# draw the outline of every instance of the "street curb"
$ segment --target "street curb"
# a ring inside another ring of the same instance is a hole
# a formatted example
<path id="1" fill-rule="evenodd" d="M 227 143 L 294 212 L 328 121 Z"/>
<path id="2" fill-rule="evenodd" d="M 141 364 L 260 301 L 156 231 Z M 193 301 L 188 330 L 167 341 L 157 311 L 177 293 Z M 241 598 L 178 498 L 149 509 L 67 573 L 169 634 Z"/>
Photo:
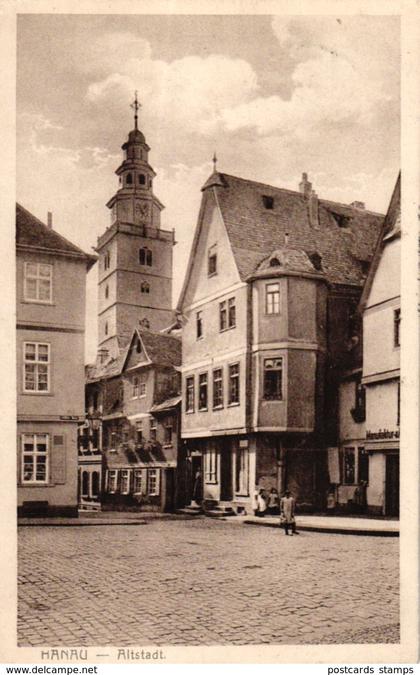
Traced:
<path id="1" fill-rule="evenodd" d="M 133 520 L 129 521 L 126 520 L 122 521 L 92 521 L 88 522 L 84 521 L 64 522 L 56 522 L 52 521 L 46 522 L 18 522 L 18 527 L 79 527 L 106 526 L 113 525 L 111 526 L 145 525 L 149 523 L 146 520 L 140 521 Z"/>
<path id="2" fill-rule="evenodd" d="M 324 527 L 312 525 L 297 524 L 299 531 L 311 531 L 324 533 L 341 534 L 361 536 L 366 536 L 399 537 L 399 531 L 383 530 L 375 530 L 351 528 L 329 527 Z M 245 520 L 242 524 L 275 528 L 279 529 L 281 525 L 268 522 L 256 522 L 252 520 Z"/>

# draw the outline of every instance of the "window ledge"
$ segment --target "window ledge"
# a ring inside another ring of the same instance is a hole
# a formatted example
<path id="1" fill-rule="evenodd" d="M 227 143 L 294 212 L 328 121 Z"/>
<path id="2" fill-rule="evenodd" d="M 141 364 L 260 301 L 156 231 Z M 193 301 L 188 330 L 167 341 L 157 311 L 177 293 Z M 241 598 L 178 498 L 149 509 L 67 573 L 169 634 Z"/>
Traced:
<path id="1" fill-rule="evenodd" d="M 226 406 L 230 408 L 231 407 L 236 407 L 240 406 L 240 402 L 232 402 L 234 403 L 230 403 Z"/>
<path id="2" fill-rule="evenodd" d="M 198 412 L 208 412 L 208 407 L 204 408 L 198 408 Z"/>
<path id="3" fill-rule="evenodd" d="M 208 273 L 208 278 L 213 277 L 217 275 L 217 271 L 210 273 Z"/>
<path id="4" fill-rule="evenodd" d="M 227 328 L 219 329 L 219 333 L 224 333 L 230 330 L 232 330 L 236 328 L 237 327 L 235 323 L 235 325 L 226 327 Z"/>
<path id="5" fill-rule="evenodd" d="M 224 409 L 224 405 L 222 403 L 221 405 L 213 406 L 213 410 L 220 411 L 218 410 L 222 410 Z"/>
<path id="6" fill-rule="evenodd" d="M 29 395 L 44 396 L 53 396 L 55 395 L 51 392 L 37 391 L 23 391 L 22 390 L 21 395 L 27 396 Z"/>
<path id="7" fill-rule="evenodd" d="M 194 414 L 195 412 L 195 410 L 187 410 L 186 409 L 185 414 Z"/>
<path id="8" fill-rule="evenodd" d="M 56 306 L 56 303 L 55 303 L 51 301 L 33 300 L 24 298 L 26 299 L 21 300 L 22 305 L 23 304 L 37 304 L 45 306 Z"/>

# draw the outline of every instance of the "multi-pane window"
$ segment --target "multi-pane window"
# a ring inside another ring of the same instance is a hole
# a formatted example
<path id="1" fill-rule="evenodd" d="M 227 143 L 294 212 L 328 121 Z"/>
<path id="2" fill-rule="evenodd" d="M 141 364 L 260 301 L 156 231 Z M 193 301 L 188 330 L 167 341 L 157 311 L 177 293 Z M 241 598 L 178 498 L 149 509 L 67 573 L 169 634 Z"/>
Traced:
<path id="1" fill-rule="evenodd" d="M 42 302 L 49 303 L 52 299 L 52 265 L 39 263 L 25 263 L 24 268 L 25 272 L 24 295 L 26 301 Z"/>
<path id="2" fill-rule="evenodd" d="M 150 430 L 149 432 L 150 440 L 155 441 L 156 441 L 157 437 L 157 422 L 156 418 L 151 418 L 150 421 Z"/>
<path id="3" fill-rule="evenodd" d="M 223 372 L 221 368 L 213 370 L 213 408 L 219 408 L 223 407 Z"/>
<path id="4" fill-rule="evenodd" d="M 141 378 L 139 384 L 139 393 L 140 397 L 144 397 L 146 394 L 146 382 L 145 380 Z"/>
<path id="5" fill-rule="evenodd" d="M 48 465 L 48 454 L 49 438 L 47 434 L 22 434 L 22 461 L 23 465 L 22 478 L 22 483 L 45 483 L 49 480 L 47 479 Z"/>
<path id="6" fill-rule="evenodd" d="M 343 484 L 351 485 L 355 483 L 355 449 L 352 447 L 346 447 L 343 449 L 342 460 L 342 480 Z"/>
<path id="7" fill-rule="evenodd" d="M 394 346 L 399 348 L 400 344 L 400 333 L 401 315 L 401 311 L 400 309 L 396 309 L 395 311 L 394 309 Z"/>
<path id="8" fill-rule="evenodd" d="M 164 429 L 164 443 L 170 445 L 168 444 L 172 444 L 173 428 L 173 421 L 170 417 L 165 424 Z"/>
<path id="9" fill-rule="evenodd" d="M 236 307 L 235 298 L 230 298 L 228 301 L 228 327 L 231 328 L 236 326 Z"/>
<path id="10" fill-rule="evenodd" d="M 227 326 L 227 310 L 226 301 L 222 301 L 224 302 L 219 303 L 219 321 L 220 331 L 226 330 Z"/>
<path id="11" fill-rule="evenodd" d="M 133 380 L 132 398 L 137 398 L 139 395 L 139 379 L 138 377 L 134 377 Z"/>
<path id="12" fill-rule="evenodd" d="M 141 265 L 152 266 L 152 251 L 146 247 L 142 247 L 144 248 L 139 249 L 139 262 Z"/>
<path id="13" fill-rule="evenodd" d="M 145 494 L 147 490 L 146 473 L 146 469 L 138 469 L 134 471 L 133 482 L 133 490 L 134 494 Z"/>
<path id="14" fill-rule="evenodd" d="M 279 283 L 266 284 L 266 314 L 279 314 L 280 310 L 280 298 Z"/>
<path id="15" fill-rule="evenodd" d="M 118 480 L 118 471 L 116 470 L 108 470 L 107 484 L 107 488 L 108 492 L 113 493 L 117 492 Z"/>
<path id="16" fill-rule="evenodd" d="M 130 490 L 130 471 L 126 469 L 122 469 L 120 473 L 120 492 L 123 494 L 128 494 Z"/>
<path id="17" fill-rule="evenodd" d="M 148 469 L 148 492 L 149 496 L 155 496 L 159 495 L 160 491 L 160 469 Z"/>
<path id="18" fill-rule="evenodd" d="M 239 448 L 236 450 L 235 485 L 235 491 L 237 494 L 246 495 L 248 494 L 248 456 L 249 458 L 248 448 Z"/>
<path id="19" fill-rule="evenodd" d="M 207 410 L 208 402 L 208 378 L 207 373 L 203 373 L 199 375 L 199 404 L 198 406 L 199 410 Z"/>
<path id="20" fill-rule="evenodd" d="M 139 444 L 141 444 L 143 439 L 143 422 L 141 421 L 137 421 L 136 424 L 136 442 Z"/>
<path id="21" fill-rule="evenodd" d="M 209 249 L 208 254 L 208 277 L 217 273 L 217 250 L 216 246 L 213 246 Z"/>
<path id="22" fill-rule="evenodd" d="M 203 312 L 199 311 L 196 314 L 196 335 L 197 339 L 201 338 L 203 335 L 203 326 L 202 313 Z"/>
<path id="23" fill-rule="evenodd" d="M 144 281 L 141 284 L 141 293 L 144 294 L 149 294 L 150 292 L 150 285 L 148 282 Z"/>
<path id="24" fill-rule="evenodd" d="M 194 412 L 194 377 L 192 376 L 186 378 L 186 409 L 185 407 L 186 412 Z"/>
<path id="25" fill-rule="evenodd" d="M 49 392 L 50 347 L 49 344 L 42 343 L 24 342 L 24 392 Z"/>
<path id="26" fill-rule="evenodd" d="M 204 475 L 206 483 L 217 483 L 217 454 L 214 448 L 208 448 L 204 455 Z"/>
<path id="27" fill-rule="evenodd" d="M 277 358 L 275 359 L 264 359 L 264 399 L 273 400 L 278 400 L 282 399 L 282 358 Z"/>
<path id="28" fill-rule="evenodd" d="M 239 403 L 240 399 L 240 395 L 239 376 L 240 375 L 239 368 L 239 364 L 237 363 L 235 364 L 229 365 L 229 395 L 228 400 L 229 404 L 234 404 Z"/>
<path id="29" fill-rule="evenodd" d="M 369 483 L 369 452 L 362 447 L 358 448 L 358 467 L 357 471 L 358 477 L 358 482 L 359 484 L 363 482 L 367 484 Z"/>

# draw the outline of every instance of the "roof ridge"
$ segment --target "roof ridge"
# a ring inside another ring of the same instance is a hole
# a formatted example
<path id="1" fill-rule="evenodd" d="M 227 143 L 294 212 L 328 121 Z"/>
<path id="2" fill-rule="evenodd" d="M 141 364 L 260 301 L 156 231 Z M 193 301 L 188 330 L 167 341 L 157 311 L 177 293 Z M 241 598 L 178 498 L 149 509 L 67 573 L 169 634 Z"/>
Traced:
<path id="1" fill-rule="evenodd" d="M 85 257 L 90 256 L 94 257 L 93 254 L 86 253 L 85 251 L 68 239 L 61 234 L 55 229 L 51 228 L 37 217 L 16 201 L 16 207 L 22 210 L 26 214 L 49 232 L 53 232 L 56 236 L 68 245 L 74 248 L 77 252 Z"/>
<path id="2" fill-rule="evenodd" d="M 288 188 L 279 187 L 251 179 L 249 179 L 222 172 L 216 172 L 223 176 L 247 183 L 261 186 L 302 197 L 305 201 L 305 197 L 301 194 L 299 190 L 292 190 Z M 321 197 L 318 197 L 319 202 L 324 203 L 332 204 L 355 210 L 359 213 L 367 213 L 378 216 L 384 217 L 384 214 L 379 212 L 373 211 L 369 209 L 361 209 L 345 203 L 332 200 L 325 199 Z"/>

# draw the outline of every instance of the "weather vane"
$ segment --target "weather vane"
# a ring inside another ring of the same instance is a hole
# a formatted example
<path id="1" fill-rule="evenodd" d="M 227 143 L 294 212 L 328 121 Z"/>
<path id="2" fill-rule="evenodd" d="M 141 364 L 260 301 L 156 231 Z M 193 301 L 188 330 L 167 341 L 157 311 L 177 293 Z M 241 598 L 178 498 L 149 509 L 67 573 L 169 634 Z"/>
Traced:
<path id="1" fill-rule="evenodd" d="M 138 128 L 138 111 L 140 107 L 141 109 L 141 105 L 138 101 L 138 97 L 137 99 L 138 93 L 136 89 L 135 92 L 135 97 L 134 102 L 129 106 L 134 109 L 135 113 L 134 115 L 135 127 L 136 131 Z"/>
<path id="2" fill-rule="evenodd" d="M 214 172 L 218 171 L 217 170 L 217 158 L 216 153 L 215 151 L 212 160 L 214 168 Z"/>

